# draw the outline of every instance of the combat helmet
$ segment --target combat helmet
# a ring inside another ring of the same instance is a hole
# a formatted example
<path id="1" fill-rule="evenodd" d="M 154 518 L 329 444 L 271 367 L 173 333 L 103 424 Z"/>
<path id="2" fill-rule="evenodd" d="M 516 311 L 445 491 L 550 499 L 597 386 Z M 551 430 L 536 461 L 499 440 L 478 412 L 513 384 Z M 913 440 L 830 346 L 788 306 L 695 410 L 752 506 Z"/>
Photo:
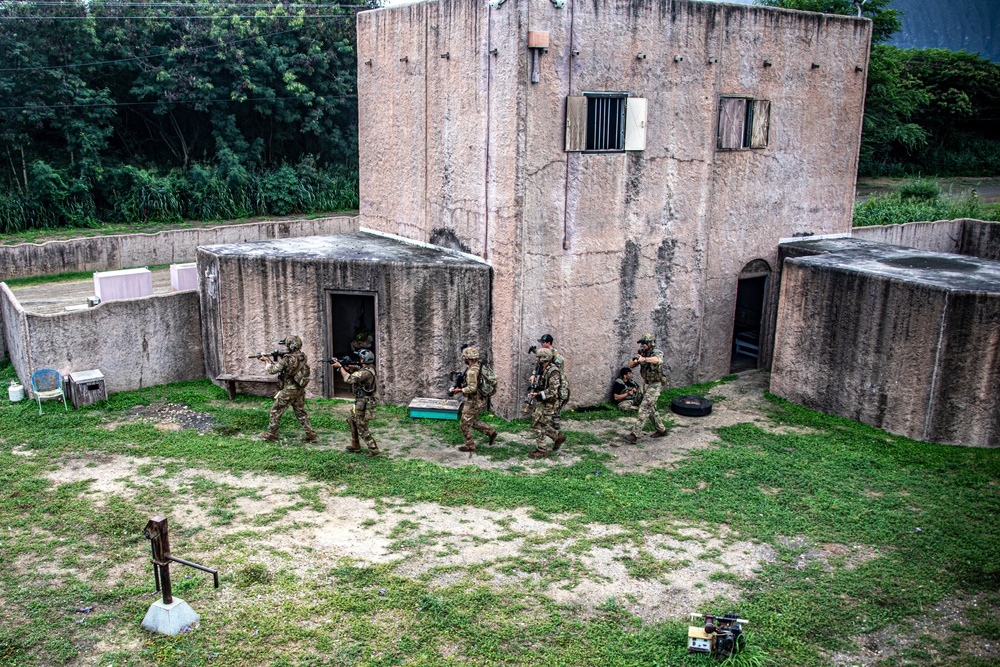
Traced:
<path id="1" fill-rule="evenodd" d="M 374 364 L 375 360 L 374 354 L 370 350 L 366 349 L 361 349 L 356 353 L 361 363 L 367 365 Z"/>
<path id="2" fill-rule="evenodd" d="M 655 336 L 650 333 L 646 333 L 636 342 L 640 344 L 655 345 Z"/>
<path id="3" fill-rule="evenodd" d="M 544 348 L 537 350 L 536 355 L 537 359 L 541 362 L 551 361 L 554 357 L 552 350 L 548 348 Z"/>
<path id="4" fill-rule="evenodd" d="M 281 343 L 287 347 L 289 351 L 293 352 L 301 350 L 302 346 L 302 340 L 297 334 L 288 334 Z"/>
<path id="5" fill-rule="evenodd" d="M 478 360 L 480 356 L 477 347 L 469 346 L 464 349 L 462 353 L 463 359 L 468 360 Z"/>

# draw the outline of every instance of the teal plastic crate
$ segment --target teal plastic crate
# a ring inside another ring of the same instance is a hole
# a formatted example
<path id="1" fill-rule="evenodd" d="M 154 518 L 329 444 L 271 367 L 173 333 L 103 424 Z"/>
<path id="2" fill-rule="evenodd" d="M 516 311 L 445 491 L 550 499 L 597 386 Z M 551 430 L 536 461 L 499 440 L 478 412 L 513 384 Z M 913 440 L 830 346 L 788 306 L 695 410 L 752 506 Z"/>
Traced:
<path id="1" fill-rule="evenodd" d="M 458 400 L 448 399 L 422 398 L 414 398 L 409 405 L 409 414 L 411 418 L 420 418 L 450 420 L 458 420 L 463 402 Z"/>

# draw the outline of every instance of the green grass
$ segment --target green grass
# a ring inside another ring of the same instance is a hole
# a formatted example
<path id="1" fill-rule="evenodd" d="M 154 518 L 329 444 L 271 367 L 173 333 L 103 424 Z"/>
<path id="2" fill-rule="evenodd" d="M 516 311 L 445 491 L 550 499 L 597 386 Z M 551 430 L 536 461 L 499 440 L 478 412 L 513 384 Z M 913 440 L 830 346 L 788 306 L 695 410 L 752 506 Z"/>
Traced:
<path id="1" fill-rule="evenodd" d="M 729 612 L 730 600 L 700 609 L 676 609 L 670 621 L 644 622 L 629 613 L 625 599 L 610 599 L 591 616 L 557 604 L 537 587 L 484 585 L 475 566 L 445 584 L 402 575 L 394 565 L 367 566 L 346 559 L 313 576 L 300 572 L 285 553 L 258 551 L 253 530 L 222 534 L 256 491 L 233 487 L 196 472 L 180 489 L 169 486 L 180 470 L 295 476 L 310 480 L 274 514 L 257 517 L 258 525 L 270 526 L 296 507 L 323 507 L 319 490 L 373 501 L 382 508 L 429 502 L 448 508 L 527 509 L 535 520 L 552 522 L 555 538 L 575 539 L 588 524 L 616 525 L 626 531 L 604 539 L 605 548 L 624 548 L 652 535 L 678 537 L 677 522 L 733 530 L 740 539 L 772 544 L 779 557 L 748 581 L 724 572 L 705 579 L 705 588 L 724 584 L 740 588 L 739 615 L 752 620 L 754 650 L 743 664 L 822 665 L 865 633 L 888 629 L 926 615 L 955 593 L 975 597 L 984 613 L 943 645 L 915 644 L 892 664 L 986 665 L 959 642 L 970 633 L 995 640 L 1000 592 L 1000 515 L 1000 456 L 996 450 L 957 448 L 913 441 L 771 398 L 769 418 L 799 429 L 780 435 L 749 423 L 719 428 L 720 446 L 699 451 L 674 467 L 624 473 L 615 470 L 599 439 L 570 425 L 571 437 L 580 440 L 580 456 L 544 469 L 451 467 L 404 457 L 370 460 L 286 440 L 270 442 L 234 436 L 263 428 L 268 400 L 245 397 L 225 403 L 225 392 L 205 381 L 114 394 L 109 401 L 77 411 L 39 414 L 30 403 L 0 405 L 0 594 L 8 621 L 0 625 L 0 665 L 290 665 L 331 664 L 384 665 L 711 665 L 711 658 L 685 653 L 687 611 Z M 176 567 L 174 592 L 203 612 L 201 628 L 174 638 L 147 635 L 137 627 L 151 600 L 147 544 L 140 531 L 151 512 L 167 511 L 182 500 L 200 505 L 207 523 L 181 517 L 176 521 L 175 554 L 198 561 L 204 556 L 223 572 L 223 590 L 216 592 L 204 574 Z M 582 540 L 560 553 L 546 539 L 530 539 L 517 556 L 497 567 L 565 587 L 586 577 L 582 556 L 597 542 Z M 90 482 L 54 483 L 45 474 L 80 456 L 99 462 L 115 455 L 150 459 L 142 478 L 121 482 L 133 492 L 89 495 Z M 148 424 L 120 420 L 130 408 L 158 401 L 179 403 L 214 416 L 220 428 L 202 435 L 190 430 L 163 433 Z M 442 446 L 451 446 L 451 427 L 415 424 L 402 408 L 380 408 L 375 435 L 403 428 Z M 416 514 L 383 531 L 401 553 L 433 547 L 439 537 Z M 803 560 L 790 536 L 816 544 L 864 545 L 873 555 L 859 562 Z M 636 547 L 619 553 L 632 577 L 667 581 L 677 563 Z M 331 417 L 325 401 L 310 401 L 311 418 L 326 440 L 346 441 L 343 422 Z M 526 428 L 492 418 L 502 437 Z M 0 386 L 14 376 L 7 362 L 0 366 Z M 677 392 L 711 394 L 708 385 Z M 572 425 L 592 412 L 563 417 Z"/>

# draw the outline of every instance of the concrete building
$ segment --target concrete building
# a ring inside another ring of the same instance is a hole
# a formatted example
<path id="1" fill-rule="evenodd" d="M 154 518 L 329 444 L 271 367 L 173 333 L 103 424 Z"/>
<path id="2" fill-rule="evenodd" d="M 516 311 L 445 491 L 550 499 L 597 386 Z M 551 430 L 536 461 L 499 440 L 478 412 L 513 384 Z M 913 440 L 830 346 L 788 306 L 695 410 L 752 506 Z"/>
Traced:
<path id="1" fill-rule="evenodd" d="M 739 351 L 754 364 L 768 365 L 777 290 L 772 278 L 781 237 L 850 232 L 871 29 L 867 19 L 682 0 L 493 0 L 440 0 L 364 12 L 358 16 L 358 71 L 362 226 L 479 255 L 493 267 L 491 351 L 500 381 L 493 408 L 505 418 L 514 415 L 532 360 L 524 351 L 543 333 L 550 332 L 568 359 L 575 405 L 605 401 L 611 376 L 635 351 L 635 340 L 647 330 L 656 334 L 669 364 L 669 383 L 681 385 L 726 375 Z"/>

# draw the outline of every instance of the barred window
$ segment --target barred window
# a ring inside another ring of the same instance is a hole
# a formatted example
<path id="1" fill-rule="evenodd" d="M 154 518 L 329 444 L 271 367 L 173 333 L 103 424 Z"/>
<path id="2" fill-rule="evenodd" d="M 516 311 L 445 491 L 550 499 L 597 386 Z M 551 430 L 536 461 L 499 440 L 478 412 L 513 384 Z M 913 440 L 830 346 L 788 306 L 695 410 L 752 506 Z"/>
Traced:
<path id="1" fill-rule="evenodd" d="M 585 152 L 619 152 L 645 149 L 646 114 L 646 99 L 630 97 L 625 92 L 596 92 L 567 97 L 565 150 Z"/>

